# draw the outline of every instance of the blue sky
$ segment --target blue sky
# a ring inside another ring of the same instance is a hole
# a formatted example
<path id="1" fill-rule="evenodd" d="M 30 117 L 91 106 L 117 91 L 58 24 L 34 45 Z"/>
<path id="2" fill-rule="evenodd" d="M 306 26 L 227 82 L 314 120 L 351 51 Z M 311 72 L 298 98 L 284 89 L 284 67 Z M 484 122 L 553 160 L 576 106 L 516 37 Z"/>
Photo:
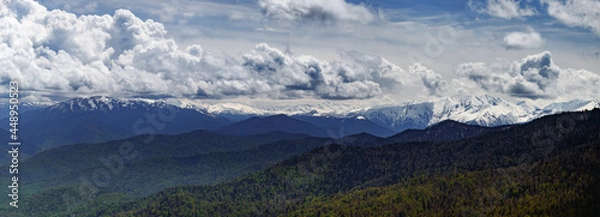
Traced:
<path id="1" fill-rule="evenodd" d="M 2 60 L 14 67 L 3 72 L 2 79 L 16 75 L 30 87 L 28 91 L 31 100 L 47 100 L 84 95 L 145 96 L 151 97 L 170 95 L 174 97 L 216 101 L 244 101 L 259 99 L 279 101 L 307 101 L 334 100 L 366 104 L 384 101 L 398 102 L 483 93 L 500 96 L 514 101 L 527 100 L 536 102 L 563 101 L 575 98 L 598 98 L 600 88 L 580 88 L 584 85 L 600 85 L 600 0 L 559 1 L 553 0 L 420 1 L 264 0 L 211 1 L 195 0 L 98 1 L 44 0 L 37 2 L 26 0 L 2 0 L 2 8 L 15 13 L 1 13 L 6 24 L 12 18 L 23 33 L 17 36 L 19 44 L 5 34 L 2 38 L 7 53 L 15 53 Z M 16 60 L 19 53 L 29 53 L 30 65 L 24 65 Z M 36 34 L 21 29 L 35 29 L 46 34 Z M 78 72 L 61 68 L 61 64 L 76 68 Z M 45 76 L 54 78 L 49 80 L 36 81 Z M 116 31 L 125 27 L 136 30 Z M 36 8 L 25 12 L 21 8 Z"/>

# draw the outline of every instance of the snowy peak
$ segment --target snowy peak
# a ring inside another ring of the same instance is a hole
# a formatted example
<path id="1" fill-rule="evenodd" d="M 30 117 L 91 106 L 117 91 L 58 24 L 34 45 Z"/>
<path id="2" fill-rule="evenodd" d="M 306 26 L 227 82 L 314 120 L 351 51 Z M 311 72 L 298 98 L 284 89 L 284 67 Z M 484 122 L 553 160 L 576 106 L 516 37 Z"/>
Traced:
<path id="1" fill-rule="evenodd" d="M 434 103 L 434 117 L 430 120 L 429 125 L 434 124 L 444 120 L 453 120 L 465 123 L 469 123 L 484 126 L 493 126 L 518 123 L 521 122 L 528 121 L 530 117 L 529 107 L 525 107 L 512 103 L 506 101 L 498 97 L 486 95 L 479 96 L 470 96 L 462 97 L 457 99 L 447 98 Z"/>
<path id="2" fill-rule="evenodd" d="M 592 110 L 595 108 L 600 108 L 600 100 L 580 100 L 578 99 L 567 102 L 556 103 L 552 103 L 537 111 L 536 112 L 536 116 L 541 116 L 559 113 L 571 111 L 579 111 Z"/>
<path id="3" fill-rule="evenodd" d="M 336 103 L 329 101 L 325 101 L 325 102 L 313 104 L 305 104 L 285 105 L 281 105 L 263 106 L 259 107 L 260 109 L 268 112 L 272 114 L 300 115 L 323 116 L 338 116 L 345 115 L 356 108 L 350 105 L 340 103 Z"/>
<path id="4" fill-rule="evenodd" d="M 407 129 L 422 129 L 428 126 L 447 120 L 452 120 L 470 124 L 475 124 L 483 126 L 494 126 L 512 124 L 524 122 L 531 120 L 533 108 L 525 103 L 517 104 L 506 101 L 501 98 L 487 95 L 476 95 L 456 98 L 448 97 L 430 101 L 411 103 L 407 104 L 370 109 L 358 114 L 363 116 L 367 119 L 400 132 Z"/>
<path id="5" fill-rule="evenodd" d="M 219 115 L 254 115 L 265 116 L 283 114 L 291 116 L 296 115 L 325 116 L 344 116 L 356 108 L 350 105 L 325 101 L 327 102 L 312 104 L 298 104 L 276 105 L 252 107 L 248 105 L 237 103 L 217 103 L 213 104 L 205 103 L 190 103 L 184 104 L 192 107 L 201 112 Z"/>
<path id="6" fill-rule="evenodd" d="M 311 104 L 305 103 L 299 104 L 275 105 L 255 107 L 239 103 L 218 103 L 210 104 L 192 100 L 178 99 L 172 99 L 165 102 L 140 99 L 122 99 L 100 96 L 77 98 L 54 104 L 45 109 L 62 113 L 88 111 L 101 111 L 105 113 L 126 108 L 131 109 L 143 109 L 162 108 L 168 106 L 181 108 L 213 117 L 218 117 L 234 122 L 242 121 L 254 116 L 269 116 L 281 114 L 289 116 L 347 118 L 370 121 L 379 126 L 399 132 L 409 129 L 423 129 L 427 127 L 446 120 L 452 120 L 464 123 L 490 127 L 492 126 L 507 125 L 527 122 L 539 117 L 564 112 L 590 110 L 594 108 L 600 108 L 600 100 L 574 100 L 567 102 L 553 103 L 546 106 L 541 109 L 524 101 L 516 103 L 510 102 L 498 97 L 487 95 L 474 95 L 471 96 L 438 98 L 434 100 L 376 107 L 359 108 L 351 105 L 328 101 Z"/>
<path id="7" fill-rule="evenodd" d="M 80 111 L 103 111 L 107 112 L 112 110 L 126 108 L 160 108 L 168 105 L 163 102 L 155 102 L 144 100 L 123 100 L 115 98 L 103 96 L 94 96 L 90 97 L 80 98 L 75 98 L 55 104 L 47 108 L 51 111 L 73 112 Z"/>
<path id="8" fill-rule="evenodd" d="M 268 113 L 267 111 L 260 109 L 254 108 L 250 106 L 238 103 L 221 103 L 217 104 L 203 105 L 203 109 L 206 113 L 215 114 L 248 115 L 246 114 L 260 115 L 264 115 Z"/>

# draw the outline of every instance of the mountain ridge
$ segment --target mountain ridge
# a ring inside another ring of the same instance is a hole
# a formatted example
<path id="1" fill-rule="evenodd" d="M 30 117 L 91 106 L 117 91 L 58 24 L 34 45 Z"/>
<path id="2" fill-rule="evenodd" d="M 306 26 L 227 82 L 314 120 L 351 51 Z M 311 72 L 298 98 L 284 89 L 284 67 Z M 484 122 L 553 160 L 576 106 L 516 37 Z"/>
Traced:
<path id="1" fill-rule="evenodd" d="M 464 207 L 483 211 L 483 215 L 501 215 L 520 216 L 516 211 L 531 214 L 548 202 L 548 195 L 560 196 L 559 200 L 550 200 L 559 206 L 549 205 L 543 206 L 543 213 L 566 212 L 577 210 L 576 202 L 580 201 L 592 206 L 585 213 L 598 209 L 597 196 L 589 191 L 597 192 L 600 163 L 595 157 L 600 149 L 600 108 L 589 112 L 578 112 L 547 116 L 496 134 L 456 141 L 436 143 L 401 143 L 372 148 L 348 147 L 335 144 L 318 148 L 299 156 L 288 159 L 265 170 L 211 186 L 183 186 L 171 188 L 143 199 L 115 206 L 115 210 L 100 209 L 96 212 L 91 212 L 90 216 L 112 212 L 122 215 L 157 215 L 161 213 L 183 214 L 198 213 L 205 215 L 281 216 L 302 208 L 310 208 L 312 202 L 325 203 L 337 195 L 358 190 L 375 190 L 386 186 L 426 185 L 419 188 L 411 188 L 415 193 L 410 195 L 398 194 L 388 200 L 393 201 L 416 197 L 420 213 L 429 210 L 432 204 L 456 201 L 442 206 L 447 209 L 433 211 L 440 212 L 449 209 L 455 214 L 464 213 Z M 462 203 L 462 195 L 457 192 L 473 192 L 474 203 Z M 370 210 L 361 210 L 367 213 L 386 208 L 367 204 Z M 366 200 L 378 195 L 376 191 L 355 199 Z M 557 187 L 557 178 L 559 185 L 563 179 L 578 186 L 562 184 Z M 398 210 L 388 210 L 384 215 L 403 213 Z M 492 185 L 489 189 L 478 188 L 479 184 Z M 532 207 L 525 207 L 521 201 L 526 199 Z M 494 187 L 497 179 L 502 181 L 501 186 Z M 346 211 L 350 213 L 357 210 L 334 210 L 321 211 Z M 491 172 L 496 179 L 485 178 Z M 502 206 L 503 210 L 494 210 L 495 206 Z M 536 175 L 534 179 L 528 178 L 529 174 Z M 563 155 L 559 162 L 555 157 Z M 480 202 L 487 199 L 494 199 L 487 202 Z M 425 197 L 429 200 L 417 200 Z"/>
<path id="2" fill-rule="evenodd" d="M 256 116 L 242 121 L 225 126 L 216 130 L 216 132 L 232 135 L 244 135 L 259 134 L 273 132 L 301 133 L 317 137 L 327 137 L 327 131 L 313 124 L 282 114 L 264 117 L 260 117 Z"/>

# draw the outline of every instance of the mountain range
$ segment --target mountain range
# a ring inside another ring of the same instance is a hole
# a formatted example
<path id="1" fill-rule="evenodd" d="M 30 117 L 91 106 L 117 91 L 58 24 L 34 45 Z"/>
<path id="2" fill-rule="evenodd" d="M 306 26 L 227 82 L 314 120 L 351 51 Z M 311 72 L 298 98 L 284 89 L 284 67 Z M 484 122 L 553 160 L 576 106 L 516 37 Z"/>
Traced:
<path id="1" fill-rule="evenodd" d="M 422 130 L 409 130 L 388 138 L 381 138 L 363 133 L 338 139 L 316 138 L 298 134 L 267 134 L 251 136 L 232 136 L 203 131 L 174 135 L 157 135 L 151 143 L 136 147 L 141 157 L 123 165 L 123 172 L 109 177 L 110 185 L 97 186 L 95 191 L 89 192 L 89 187 L 82 187 L 79 177 L 94 177 L 94 171 L 106 166 L 100 161 L 84 161 L 117 151 L 117 146 L 126 142 L 141 144 L 146 135 L 102 144 L 77 144 L 44 151 L 24 162 L 23 167 L 36 174 L 48 170 L 48 175 L 32 176 L 28 179 L 38 181 L 24 183 L 23 206 L 28 209 L 17 210 L 0 207 L 0 214 L 8 216 L 269 216 L 423 216 L 430 216 L 442 213 L 452 216 L 535 216 L 539 215 L 562 216 L 592 216 L 599 211 L 600 179 L 600 108 L 590 111 L 565 113 L 542 117 L 523 124 L 494 127 L 473 126 L 454 121 L 444 121 Z M 177 146 L 168 152 L 161 152 L 170 146 Z M 52 177 L 52 170 L 63 172 Z M 286 120 L 289 116 L 277 116 Z"/>
<path id="2" fill-rule="evenodd" d="M 122 99 L 100 96 L 73 99 L 56 103 L 21 103 L 19 128 L 21 137 L 28 144 L 23 157 L 28 157 L 40 151 L 71 144 L 82 143 L 96 143 L 125 138 L 142 134 L 175 134 L 199 130 L 206 130 L 235 135 L 263 134 L 277 131 L 321 137 L 339 138 L 353 134 L 366 133 L 380 137 L 388 137 L 409 129 L 423 129 L 446 120 L 453 120 L 469 125 L 498 126 L 522 123 L 547 115 L 564 112 L 589 110 L 600 107 L 599 101 L 581 100 L 550 104 L 540 109 L 524 102 L 512 103 L 497 97 L 484 95 L 455 98 L 444 98 L 436 100 L 366 108 L 360 108 L 332 102 L 327 102 L 320 104 L 305 104 L 286 106 L 264 106 L 256 108 L 247 105 L 227 103 L 219 104 L 205 104 L 189 101 L 174 103 L 141 99 Z M 8 162 L 5 156 L 0 158 L 0 162 Z M 2 121 L 8 123 L 6 117 Z"/>

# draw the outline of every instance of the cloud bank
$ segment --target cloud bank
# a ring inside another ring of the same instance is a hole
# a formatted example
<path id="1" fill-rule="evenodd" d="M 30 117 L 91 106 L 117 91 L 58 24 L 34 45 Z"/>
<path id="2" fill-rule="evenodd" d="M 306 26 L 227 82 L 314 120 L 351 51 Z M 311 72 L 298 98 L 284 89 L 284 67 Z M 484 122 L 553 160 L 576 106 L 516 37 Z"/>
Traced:
<path id="1" fill-rule="evenodd" d="M 457 74 L 465 77 L 479 85 L 483 90 L 494 92 L 507 94 L 515 97 L 535 99 L 544 98 L 548 98 L 552 99 L 560 97 L 585 98 L 596 99 L 600 94 L 600 89 L 596 88 L 600 85 L 600 76 L 592 72 L 584 70 L 566 69 L 560 68 L 553 63 L 552 57 L 550 52 L 546 51 L 539 54 L 528 56 L 519 61 L 509 62 L 497 62 L 490 65 L 481 62 L 460 64 L 457 68 Z"/>
<path id="2" fill-rule="evenodd" d="M 494 17 L 500 17 L 498 18 L 509 19 L 518 18 L 520 19 L 528 16 L 532 16 L 536 13 L 533 9 L 527 8 L 520 7 L 521 1 L 517 0 L 487 0 L 487 6 L 484 8 L 476 9 L 476 10 Z"/>
<path id="3" fill-rule="evenodd" d="M 545 41 L 538 32 L 531 28 L 527 28 L 525 32 L 519 32 L 517 31 L 508 33 L 504 38 L 505 47 L 508 49 L 517 49 L 536 48 L 541 47 L 545 42 Z"/>
<path id="4" fill-rule="evenodd" d="M 600 1 L 596 0 L 568 0 L 564 1 L 550 0 L 540 0 L 548 6 L 548 14 L 567 26 L 577 27 L 581 27 L 591 29 L 596 35 L 600 36 Z"/>
<path id="5" fill-rule="evenodd" d="M 128 10 L 118 10 L 112 15 L 89 15 L 79 16 L 59 10 L 50 11 L 32 0 L 2 0 L 0 7 L 0 66 L 0 83 L 6 83 L 11 79 L 20 79 L 23 92 L 33 97 L 67 97 L 102 94 L 116 96 L 161 96 L 219 98 L 242 96 L 282 99 L 291 98 L 344 99 L 362 99 L 375 97 L 407 87 L 431 89 L 432 94 L 439 92 L 440 76 L 422 66 L 419 72 L 413 70 L 405 71 L 381 57 L 354 51 L 341 51 L 340 60 L 330 62 L 317 59 L 309 55 L 295 56 L 261 43 L 238 59 L 227 56 L 215 56 L 197 44 L 181 49 L 173 39 L 169 38 L 163 24 L 150 20 L 141 20 Z"/>
<path id="6" fill-rule="evenodd" d="M 259 5 L 266 17 L 279 20 L 289 20 L 305 22 L 306 21 L 311 22 L 316 21 L 322 23 L 331 23 L 347 21 L 366 23 L 373 21 L 375 17 L 364 5 L 358 5 L 347 3 L 343 0 L 305 0 L 301 1 L 293 0 L 259 0 Z"/>

